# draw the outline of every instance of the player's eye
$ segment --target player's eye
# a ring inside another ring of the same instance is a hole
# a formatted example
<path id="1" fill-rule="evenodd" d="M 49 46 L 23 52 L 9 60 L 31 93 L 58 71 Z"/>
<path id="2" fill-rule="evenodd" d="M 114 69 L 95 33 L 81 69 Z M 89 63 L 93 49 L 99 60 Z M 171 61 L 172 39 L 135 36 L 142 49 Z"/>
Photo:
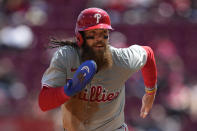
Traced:
<path id="1" fill-rule="evenodd" d="M 104 39 L 108 39 L 108 37 L 110 36 L 106 35 L 105 34 Z"/>
<path id="2" fill-rule="evenodd" d="M 86 36 L 86 39 L 94 39 L 96 37 L 92 36 Z"/>

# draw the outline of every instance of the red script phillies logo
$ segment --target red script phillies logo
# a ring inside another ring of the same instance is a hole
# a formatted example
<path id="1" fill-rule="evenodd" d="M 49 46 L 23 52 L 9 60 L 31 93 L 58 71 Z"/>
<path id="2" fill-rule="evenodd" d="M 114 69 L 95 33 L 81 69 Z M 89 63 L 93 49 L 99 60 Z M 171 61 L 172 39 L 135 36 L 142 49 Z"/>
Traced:
<path id="1" fill-rule="evenodd" d="M 86 101 L 95 102 L 105 102 L 110 101 L 114 99 L 119 95 L 120 91 L 112 92 L 107 93 L 105 89 L 104 90 L 102 86 L 92 86 L 89 92 L 90 93 L 89 95 L 87 90 L 81 92 L 76 96 L 74 97 L 77 97 L 82 100 Z"/>

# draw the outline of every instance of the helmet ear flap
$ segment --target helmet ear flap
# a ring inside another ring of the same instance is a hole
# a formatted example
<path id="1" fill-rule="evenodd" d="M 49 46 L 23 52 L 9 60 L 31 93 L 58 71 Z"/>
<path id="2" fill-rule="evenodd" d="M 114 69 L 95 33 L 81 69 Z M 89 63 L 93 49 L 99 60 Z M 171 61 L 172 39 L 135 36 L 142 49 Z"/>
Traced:
<path id="1" fill-rule="evenodd" d="M 78 46 L 81 47 L 84 41 L 82 36 L 79 32 L 76 34 L 77 42 Z"/>

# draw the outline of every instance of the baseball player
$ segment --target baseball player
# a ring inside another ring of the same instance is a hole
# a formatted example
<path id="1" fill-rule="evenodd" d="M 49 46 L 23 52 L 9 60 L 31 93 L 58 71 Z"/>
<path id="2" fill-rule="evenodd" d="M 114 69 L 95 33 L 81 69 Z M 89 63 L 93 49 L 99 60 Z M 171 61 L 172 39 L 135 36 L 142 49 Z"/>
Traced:
<path id="1" fill-rule="evenodd" d="M 82 11 L 79 15 L 77 20 L 75 34 L 76 32 L 76 42 L 65 41 L 63 42 L 53 40 L 53 43 L 60 44 L 61 46 L 55 53 L 48 68 L 45 72 L 42 79 L 42 88 L 39 97 L 39 106 L 44 112 L 55 108 L 61 106 L 63 118 L 63 126 L 66 131 L 128 131 L 124 118 L 125 92 L 125 88 L 124 84 L 133 73 L 141 69 L 145 85 L 145 93 L 142 99 L 142 105 L 140 113 L 140 117 L 144 118 L 148 115 L 153 104 L 157 88 L 156 84 L 157 80 L 157 74 L 154 53 L 150 47 L 146 46 L 133 45 L 127 48 L 115 48 L 109 45 L 109 31 L 112 30 L 110 18 L 106 11 L 98 8 L 89 8 Z"/>

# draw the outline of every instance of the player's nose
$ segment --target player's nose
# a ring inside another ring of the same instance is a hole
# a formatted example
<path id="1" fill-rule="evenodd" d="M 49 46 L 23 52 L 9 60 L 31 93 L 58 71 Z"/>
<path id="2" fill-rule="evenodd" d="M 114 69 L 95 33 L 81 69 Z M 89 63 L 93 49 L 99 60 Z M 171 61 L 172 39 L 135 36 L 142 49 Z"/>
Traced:
<path id="1" fill-rule="evenodd" d="M 96 41 L 102 41 L 103 39 L 101 35 L 97 35 L 95 38 Z"/>

